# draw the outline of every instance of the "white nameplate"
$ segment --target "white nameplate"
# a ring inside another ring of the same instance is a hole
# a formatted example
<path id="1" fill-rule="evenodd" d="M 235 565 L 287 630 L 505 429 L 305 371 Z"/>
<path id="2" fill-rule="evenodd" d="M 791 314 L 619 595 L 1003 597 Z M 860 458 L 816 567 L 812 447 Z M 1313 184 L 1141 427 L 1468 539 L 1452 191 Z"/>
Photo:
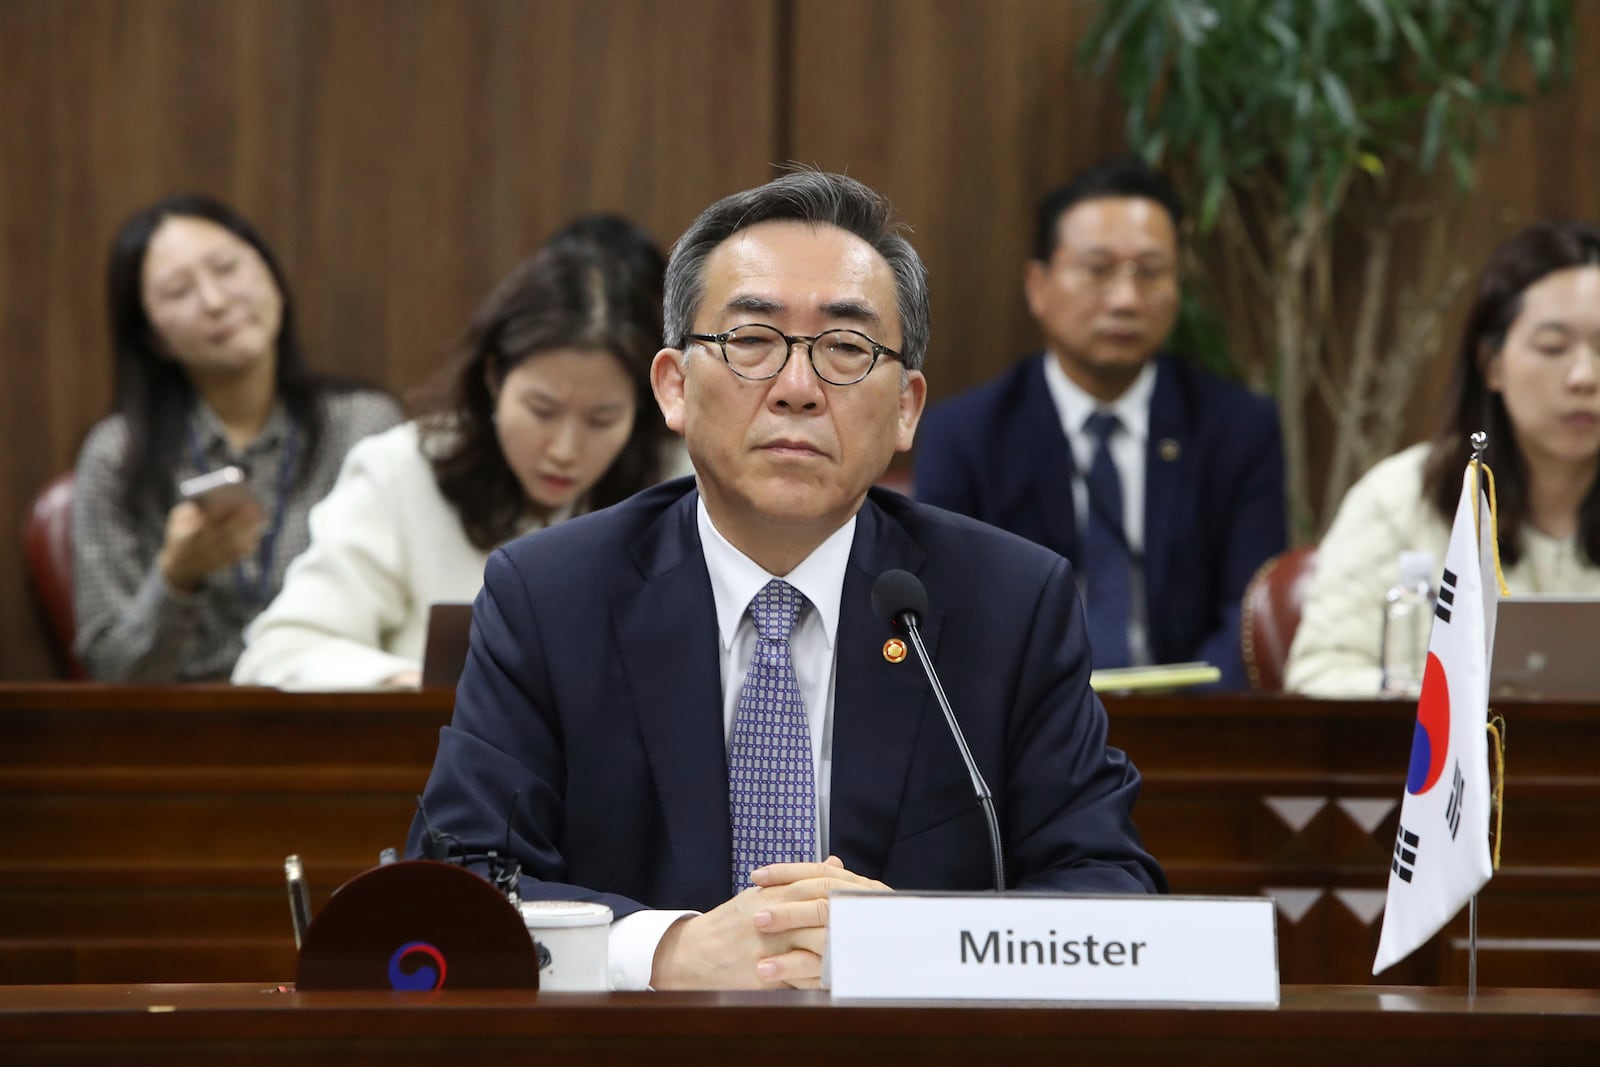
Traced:
<path id="1" fill-rule="evenodd" d="M 825 971 L 835 999 L 1017 999 L 1277 1005 L 1279 997 L 1275 906 L 1270 898 L 882 893 L 840 891 L 831 894 Z"/>

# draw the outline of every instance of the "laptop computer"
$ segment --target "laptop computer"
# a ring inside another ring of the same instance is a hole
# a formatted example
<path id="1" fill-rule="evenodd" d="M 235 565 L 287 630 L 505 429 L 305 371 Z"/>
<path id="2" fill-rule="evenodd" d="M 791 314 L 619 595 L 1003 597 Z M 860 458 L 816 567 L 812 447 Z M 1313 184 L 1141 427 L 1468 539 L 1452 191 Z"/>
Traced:
<path id="1" fill-rule="evenodd" d="M 454 602 L 437 602 L 430 605 L 421 673 L 422 688 L 454 688 L 464 667 L 468 651 L 472 613 L 472 603 Z"/>
<path id="2" fill-rule="evenodd" d="M 1600 693 L 1600 660 L 1595 643 L 1600 632 L 1600 597 L 1580 595 L 1533 595 L 1503 598 L 1499 601 L 1490 682 L 1490 696 L 1565 697 L 1592 697 Z"/>

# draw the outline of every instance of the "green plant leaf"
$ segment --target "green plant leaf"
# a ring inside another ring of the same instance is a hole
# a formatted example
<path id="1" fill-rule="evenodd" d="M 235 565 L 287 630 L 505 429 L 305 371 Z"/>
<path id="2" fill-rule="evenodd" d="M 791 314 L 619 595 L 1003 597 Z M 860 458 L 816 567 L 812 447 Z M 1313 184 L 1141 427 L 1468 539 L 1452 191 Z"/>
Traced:
<path id="1" fill-rule="evenodd" d="M 1424 168 L 1431 168 L 1437 158 L 1444 133 L 1445 122 L 1448 117 L 1450 98 L 1447 90 L 1439 89 L 1433 96 L 1428 106 L 1421 143 L 1420 162 Z"/>
<path id="2" fill-rule="evenodd" d="M 1207 180 L 1202 197 L 1196 222 L 1197 231 L 1202 234 L 1208 233 L 1214 226 L 1227 190 L 1227 181 L 1222 173 L 1212 173 Z"/>
<path id="3" fill-rule="evenodd" d="M 1170 343 L 1172 348 L 1211 372 L 1230 380 L 1239 380 L 1240 373 L 1229 344 L 1227 330 L 1212 305 L 1202 297 L 1203 283 L 1201 279 L 1190 279 L 1182 286 L 1178 314 Z"/>
<path id="4" fill-rule="evenodd" d="M 1212 14 L 1203 3 L 1199 4 L 1177 2 L 1170 7 L 1171 21 L 1181 40 L 1191 50 L 1197 49 L 1203 42 L 1206 36 L 1207 16 Z"/>
<path id="5" fill-rule="evenodd" d="M 1164 158 L 1166 146 L 1167 134 L 1165 130 L 1156 130 L 1143 141 L 1139 149 L 1139 154 L 1153 166 L 1160 167 Z"/>
<path id="6" fill-rule="evenodd" d="M 1523 105 L 1529 102 L 1529 98 L 1527 94 L 1504 87 L 1480 86 L 1477 95 L 1478 102 L 1486 107 L 1503 108 Z"/>
<path id="7" fill-rule="evenodd" d="M 1342 79 L 1331 70 L 1324 70 L 1319 76 L 1324 98 L 1344 131 L 1353 134 L 1357 133 L 1362 125 L 1356 114 L 1354 104 Z"/>
<path id="8" fill-rule="evenodd" d="M 1280 19 L 1273 15 L 1269 14 L 1262 18 L 1260 25 L 1261 30 L 1274 40 L 1285 53 L 1298 53 L 1300 44 L 1299 39 L 1292 29 Z"/>
<path id="9" fill-rule="evenodd" d="M 1537 83 L 1542 86 L 1549 83 L 1555 63 L 1555 48 L 1552 42 L 1545 37 L 1530 42 L 1530 59 Z"/>
<path id="10" fill-rule="evenodd" d="M 1452 146 L 1449 156 L 1456 187 L 1464 192 L 1472 188 L 1474 184 L 1474 175 L 1471 155 L 1463 145 L 1457 144 Z"/>
<path id="11" fill-rule="evenodd" d="M 1421 29 L 1405 8 L 1401 6 L 1396 13 L 1396 25 L 1426 72 L 1437 66 L 1433 58 L 1432 51 Z"/>
<path id="12" fill-rule="evenodd" d="M 1149 19 L 1151 6 L 1157 0 L 1127 0 L 1123 3 L 1103 3 L 1087 31 L 1079 50 L 1079 62 L 1093 56 L 1093 70 L 1096 75 L 1104 73 L 1123 46 L 1125 38 L 1131 35 L 1136 22 Z"/>
<path id="13" fill-rule="evenodd" d="M 1370 22 L 1373 33 L 1374 48 L 1380 58 L 1386 58 L 1392 50 L 1395 28 L 1393 19 L 1384 0 L 1359 0 L 1359 6 Z"/>

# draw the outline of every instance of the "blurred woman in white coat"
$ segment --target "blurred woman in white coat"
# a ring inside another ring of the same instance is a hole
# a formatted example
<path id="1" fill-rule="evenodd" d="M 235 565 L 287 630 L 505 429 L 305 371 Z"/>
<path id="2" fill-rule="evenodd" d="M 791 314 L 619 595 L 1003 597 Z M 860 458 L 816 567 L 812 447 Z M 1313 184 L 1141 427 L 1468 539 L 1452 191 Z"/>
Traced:
<path id="1" fill-rule="evenodd" d="M 251 626 L 233 681 L 302 689 L 417 686 L 430 604 L 474 598 L 490 551 L 513 537 L 616 502 L 661 479 L 678 453 L 652 398 L 647 370 L 660 342 L 661 256 L 646 236 L 623 221 L 610 217 L 571 226 L 517 268 L 491 294 L 472 321 L 445 401 L 428 414 L 352 449 L 332 493 L 310 514 L 311 546 L 287 573 L 281 593 Z"/>

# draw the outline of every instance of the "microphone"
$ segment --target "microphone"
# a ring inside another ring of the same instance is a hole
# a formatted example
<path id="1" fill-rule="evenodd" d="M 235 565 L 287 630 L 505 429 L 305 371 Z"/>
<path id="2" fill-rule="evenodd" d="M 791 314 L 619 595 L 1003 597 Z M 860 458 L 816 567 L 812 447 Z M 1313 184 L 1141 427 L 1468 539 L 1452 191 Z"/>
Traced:
<path id="1" fill-rule="evenodd" d="M 925 587 L 919 579 L 907 571 L 895 569 L 882 573 L 875 582 L 871 592 L 872 609 L 889 624 L 905 632 L 915 650 L 971 779 L 975 796 L 985 816 L 992 854 L 995 892 L 1003 892 L 1006 885 L 1001 837 L 991 792 L 980 772 L 922 641 L 919 626 L 921 617 L 927 614 L 929 601 Z"/>
<path id="2" fill-rule="evenodd" d="M 424 832 L 420 841 L 420 849 L 424 859 L 440 862 L 446 862 L 450 859 L 451 849 L 449 841 L 445 835 L 435 830 L 428 818 L 421 793 L 415 797 L 419 814 L 423 822 Z"/>
<path id="3" fill-rule="evenodd" d="M 424 829 L 420 842 L 420 850 L 424 859 L 453 864 L 465 867 L 473 863 L 485 863 L 487 868 L 487 880 L 514 905 L 519 904 L 520 863 L 513 854 L 511 848 L 511 817 L 520 798 L 520 790 L 513 794 L 506 820 L 506 845 L 503 853 L 493 848 L 480 852 L 467 849 L 452 835 L 434 829 L 428 817 L 421 793 L 416 796 L 417 807 Z"/>

